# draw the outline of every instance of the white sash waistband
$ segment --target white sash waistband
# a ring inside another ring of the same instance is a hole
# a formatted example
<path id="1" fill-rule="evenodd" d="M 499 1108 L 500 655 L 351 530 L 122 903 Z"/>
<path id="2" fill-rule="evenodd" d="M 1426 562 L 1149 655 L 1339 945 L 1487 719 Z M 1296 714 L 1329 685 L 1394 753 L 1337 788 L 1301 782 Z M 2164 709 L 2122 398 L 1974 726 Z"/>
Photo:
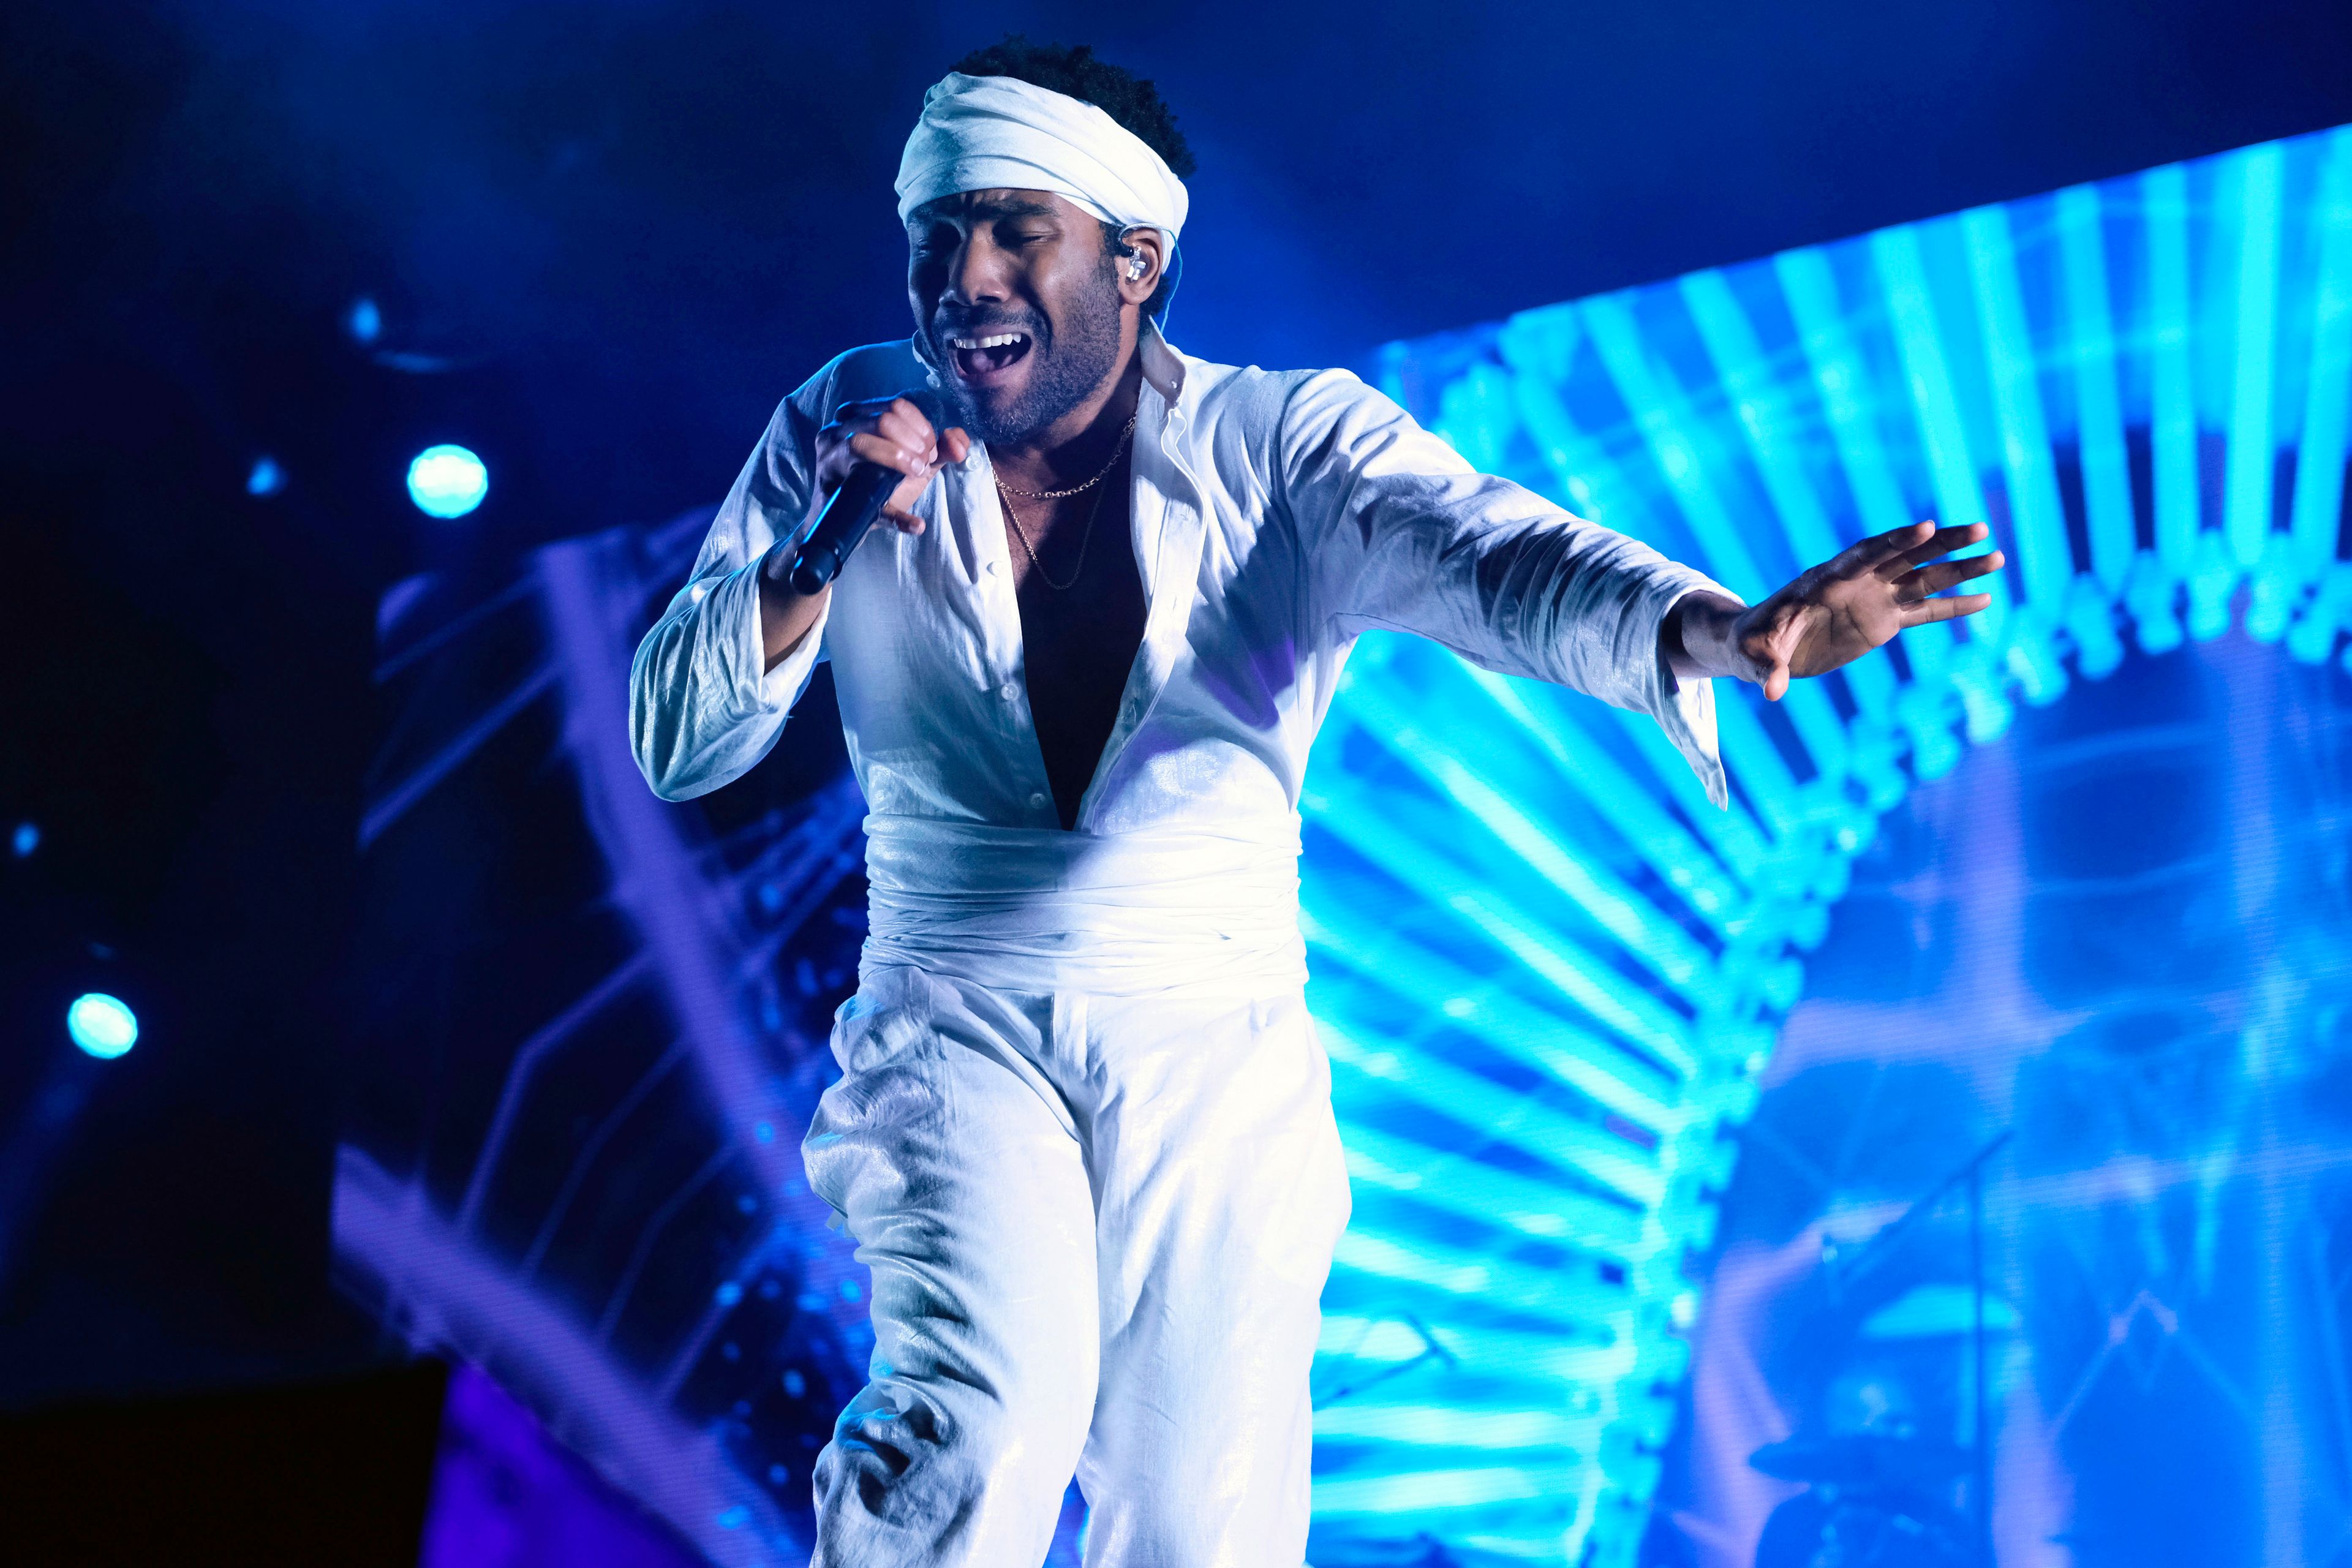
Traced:
<path id="1" fill-rule="evenodd" d="M 1014 828 L 906 816 L 868 816 L 869 927 L 861 969 L 905 964 L 1008 990 L 1130 996 L 1158 994 L 1265 996 L 1297 989 L 1306 978 L 1304 946 L 1297 925 L 1297 822 L 1291 817 L 1286 840 L 1269 843 L 1201 829 L 1096 836 L 1055 829 Z"/>

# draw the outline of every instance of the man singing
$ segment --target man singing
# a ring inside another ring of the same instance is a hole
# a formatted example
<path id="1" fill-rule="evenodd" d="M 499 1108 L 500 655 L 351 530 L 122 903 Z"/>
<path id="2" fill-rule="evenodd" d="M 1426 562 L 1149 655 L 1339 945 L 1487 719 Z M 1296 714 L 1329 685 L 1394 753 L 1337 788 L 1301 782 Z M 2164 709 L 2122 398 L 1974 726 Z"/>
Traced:
<path id="1" fill-rule="evenodd" d="M 1985 531 L 1920 526 L 1861 542 L 1752 608 L 1641 544 L 1485 475 L 1350 374 L 1233 368 L 1181 355 L 1159 333 L 1193 162 L 1151 87 L 1077 50 L 1012 43 L 978 53 L 929 90 L 897 176 L 915 336 L 842 354 L 784 402 L 719 512 L 688 584 L 643 642 L 633 672 L 633 738 L 654 790 L 684 800 L 728 784 L 769 752 L 819 658 L 831 658 L 851 761 L 867 803 L 870 935 L 831 1044 L 844 1076 L 825 1093 L 803 1148 L 812 1187 L 840 1212 L 872 1272 L 873 1362 L 815 1468 L 819 1563 L 860 1568 L 1037 1564 L 1074 1471 L 1090 1505 L 1089 1563 L 1176 1568 L 1300 1564 L 1310 1512 L 1308 1377 L 1322 1287 L 1349 1202 L 1324 1060 L 1305 1007 L 1296 880 L 1302 767 L 1354 637 L 1368 626 L 1419 632 L 1487 668 L 1562 683 L 1655 719 L 1722 802 L 1710 677 L 1786 684 L 1843 665 L 1908 626 L 1970 614 L 1987 598 L 1932 596 L 1999 567 L 2000 556 L 1927 565 Z M 802 533 L 858 459 L 903 473 L 878 528 L 824 592 L 800 596 L 787 581 Z M 940 430 L 900 392 L 929 382 L 952 416 Z M 1327 267 L 1362 265 L 1338 241 Z"/>

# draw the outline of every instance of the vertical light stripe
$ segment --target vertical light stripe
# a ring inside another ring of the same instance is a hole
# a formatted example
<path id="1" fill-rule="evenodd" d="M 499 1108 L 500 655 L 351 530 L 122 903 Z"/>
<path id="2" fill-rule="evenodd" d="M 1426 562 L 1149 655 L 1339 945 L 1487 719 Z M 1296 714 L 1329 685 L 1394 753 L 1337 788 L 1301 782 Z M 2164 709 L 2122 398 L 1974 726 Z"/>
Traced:
<path id="1" fill-rule="evenodd" d="M 2313 216 L 2318 255 L 2318 272 L 2315 282 L 2311 349 L 2290 519 L 2297 574 L 2306 581 L 2315 577 L 2336 555 L 2344 488 L 2348 425 L 2352 425 L 2352 127 L 2328 135 Z"/>
<path id="2" fill-rule="evenodd" d="M 2235 371 L 2225 474 L 2225 531 L 2235 560 L 2249 569 L 2260 559 L 2272 527 L 2275 450 L 2273 437 L 2272 404 L 2284 149 L 2273 143 L 2246 150 L 2233 158 L 2240 233 L 2237 290 Z"/>
<path id="3" fill-rule="evenodd" d="M 2170 165 L 2147 171 L 2141 179 L 2147 230 L 2149 278 L 2150 425 L 2154 531 L 2158 552 L 2171 577 L 2185 578 L 2194 567 L 2196 536 L 2200 527 L 2197 417 L 2193 400 L 2188 175 L 2183 166 Z"/>
<path id="4" fill-rule="evenodd" d="M 1706 555 L 1710 575 L 1751 605 L 1772 590 L 1708 479 L 1703 457 L 1677 418 L 1667 387 L 1653 369 L 1623 295 L 1604 295 L 1585 301 L 1580 310 L 1586 330 L 1677 505 Z"/>
<path id="5" fill-rule="evenodd" d="M 1790 431 L 1789 397 L 1720 271 L 1707 270 L 1685 277 L 1680 290 L 1748 437 L 1749 449 L 1795 556 L 1808 565 L 1830 560 L 1843 547 L 1803 463 L 1801 444 Z M 1843 674 L 1862 711 L 1882 720 L 1891 713 L 1896 681 L 1886 655 L 1874 651 L 1845 668 Z"/>
<path id="6" fill-rule="evenodd" d="M 1962 214 L 1960 226 L 1982 331 L 2019 569 L 2032 618 L 2045 629 L 2057 624 L 2074 570 L 2011 236 L 2005 208 L 1983 206 Z"/>
<path id="7" fill-rule="evenodd" d="M 1716 569 L 1710 574 L 1746 603 L 1756 604 L 1779 587 L 1764 575 L 1708 476 L 1715 457 L 1680 416 L 1686 410 L 1680 394 L 1653 369 L 1623 296 L 1602 296 L 1584 302 L 1585 326 L 1622 398 L 1640 427 L 1678 506 Z M 1849 750 L 1842 719 L 1819 686 L 1792 686 L 1783 700 L 1815 770 L 1829 777 L 1843 777 Z M 1740 757 L 1742 765 L 1753 765 L 1754 757 Z"/>
<path id="8" fill-rule="evenodd" d="M 1709 270 L 1685 276 L 1678 289 L 1748 439 L 1749 448 L 1795 556 L 1808 563 L 1826 560 L 1842 547 L 1825 511 L 1803 471 L 1795 445 L 1779 437 L 1779 388 L 1753 330 L 1720 271 Z"/>
<path id="9" fill-rule="evenodd" d="M 1988 510 L 1967 440 L 1915 226 L 1907 226 L 1874 233 L 1869 241 L 1928 463 L 1943 526 L 1961 526 L 1988 521 Z M 2000 577 L 1980 580 L 1994 602 L 1979 617 L 1979 637 L 1998 640 L 2003 629 L 2006 595 Z"/>
<path id="10" fill-rule="evenodd" d="M 2067 347 L 2075 397 L 2077 444 L 2092 570 L 2111 595 L 2122 592 L 2137 547 L 2127 452 L 2116 377 L 2116 352 L 2099 190 L 2086 184 L 2058 193 L 2056 211 L 2066 316 Z"/>
<path id="11" fill-rule="evenodd" d="M 1840 461 L 1856 501 L 1865 533 L 1885 532 L 1918 522 L 1887 459 L 1875 412 L 1866 395 L 1871 383 L 1850 335 L 1826 254 L 1813 248 L 1785 253 L 1774 258 L 1775 270 L 1797 328 Z M 1949 624 L 1937 623 L 1913 628 L 1903 635 L 1904 651 L 1919 686 L 1938 685 L 1949 662 L 1953 636 Z"/>

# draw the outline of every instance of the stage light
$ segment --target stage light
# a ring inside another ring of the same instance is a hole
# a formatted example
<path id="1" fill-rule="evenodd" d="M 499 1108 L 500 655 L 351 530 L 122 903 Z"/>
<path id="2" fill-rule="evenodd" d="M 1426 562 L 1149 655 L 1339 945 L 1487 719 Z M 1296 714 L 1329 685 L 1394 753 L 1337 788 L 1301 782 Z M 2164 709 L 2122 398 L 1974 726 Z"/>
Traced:
<path id="1" fill-rule="evenodd" d="M 89 1056 L 110 1060 L 128 1053 L 138 1038 L 138 1022 L 131 1009 L 121 1000 L 104 994 L 93 993 L 79 996 L 68 1007 L 67 1017 L 68 1031 L 76 1045 Z"/>
<path id="2" fill-rule="evenodd" d="M 352 303 L 345 318 L 346 330 L 356 342 L 363 345 L 372 344 L 382 333 L 382 317 L 380 310 L 373 299 L 362 297 Z"/>
<path id="3" fill-rule="evenodd" d="M 454 519 L 469 513 L 484 500 L 488 486 L 487 468 L 478 457 L 462 446 L 444 444 L 426 448 L 413 460 L 407 472 L 407 488 L 415 505 L 428 515 L 443 519 Z"/>
<path id="4" fill-rule="evenodd" d="M 246 487 L 249 495 L 259 498 L 276 494 L 284 488 L 286 480 L 285 471 L 274 458 L 265 455 L 256 458 L 249 472 Z"/>
<path id="5" fill-rule="evenodd" d="M 11 837 L 11 848 L 16 858 L 29 858 L 38 847 L 41 838 L 41 831 L 36 824 L 28 821 L 17 824 Z"/>

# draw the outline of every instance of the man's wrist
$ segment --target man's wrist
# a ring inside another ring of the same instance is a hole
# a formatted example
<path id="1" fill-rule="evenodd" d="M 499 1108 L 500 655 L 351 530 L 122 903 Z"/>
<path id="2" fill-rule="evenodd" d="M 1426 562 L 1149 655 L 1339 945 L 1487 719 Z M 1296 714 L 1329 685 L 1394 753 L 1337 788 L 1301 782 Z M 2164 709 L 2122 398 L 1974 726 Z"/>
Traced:
<path id="1" fill-rule="evenodd" d="M 758 574 L 762 589 L 766 591 L 789 591 L 789 574 L 797 559 L 799 542 L 791 538 L 779 538 L 761 557 Z"/>
<path id="2" fill-rule="evenodd" d="M 1746 608 L 1727 595 L 1702 590 L 1685 595 L 1672 607 L 1662 628 L 1661 638 L 1669 669 L 1679 679 L 1708 679 L 1725 675 L 1751 681 L 1757 679 L 1751 664 L 1739 651 L 1738 623 Z"/>

